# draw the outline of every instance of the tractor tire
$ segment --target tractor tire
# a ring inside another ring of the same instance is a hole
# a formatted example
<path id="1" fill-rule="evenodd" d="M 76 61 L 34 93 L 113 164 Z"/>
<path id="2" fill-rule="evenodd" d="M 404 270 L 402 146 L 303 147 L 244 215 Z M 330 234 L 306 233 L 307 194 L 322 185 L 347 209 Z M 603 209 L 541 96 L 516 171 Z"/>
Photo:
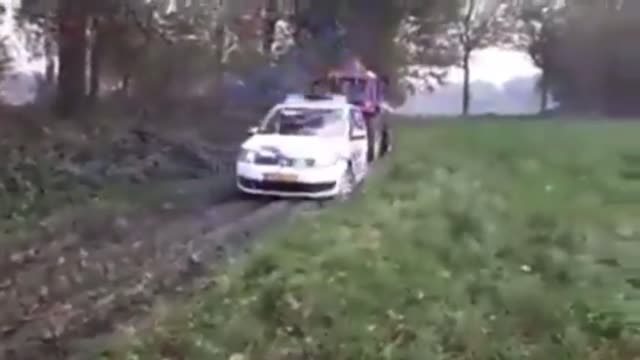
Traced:
<path id="1" fill-rule="evenodd" d="M 380 157 L 382 157 L 390 153 L 392 149 L 392 136 L 390 127 L 389 127 L 387 123 L 383 124 L 382 137 L 381 141 L 382 139 L 381 149 L 380 147 L 381 152 Z"/>
<path id="2" fill-rule="evenodd" d="M 375 144 L 378 138 L 376 129 L 373 118 L 366 121 L 367 133 L 367 163 L 371 163 L 376 160 L 377 157 L 375 151 Z"/>

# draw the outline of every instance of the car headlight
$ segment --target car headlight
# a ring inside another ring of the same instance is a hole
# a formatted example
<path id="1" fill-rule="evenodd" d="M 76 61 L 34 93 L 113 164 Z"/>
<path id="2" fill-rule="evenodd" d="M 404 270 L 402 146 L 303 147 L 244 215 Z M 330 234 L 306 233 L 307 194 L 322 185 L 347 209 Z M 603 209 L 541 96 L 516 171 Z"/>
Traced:
<path id="1" fill-rule="evenodd" d="M 257 152 L 253 150 L 243 149 L 241 149 L 239 154 L 238 157 L 238 161 L 241 162 L 250 163 L 254 163 L 257 156 Z"/>
<path id="2" fill-rule="evenodd" d="M 327 156 L 314 159 L 313 160 L 313 165 L 311 166 L 320 167 L 329 167 L 335 165 L 340 159 L 340 157 L 336 155 L 332 155 L 334 156 Z"/>

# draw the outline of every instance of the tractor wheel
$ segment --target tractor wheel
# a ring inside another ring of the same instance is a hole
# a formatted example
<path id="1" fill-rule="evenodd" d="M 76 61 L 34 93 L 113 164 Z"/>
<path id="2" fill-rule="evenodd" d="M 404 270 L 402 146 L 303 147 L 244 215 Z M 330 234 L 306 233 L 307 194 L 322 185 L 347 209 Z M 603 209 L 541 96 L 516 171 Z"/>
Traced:
<path id="1" fill-rule="evenodd" d="M 374 162 L 377 156 L 375 143 L 376 144 L 378 136 L 375 130 L 375 126 L 371 123 L 374 121 L 370 120 L 367 123 L 367 162 L 369 163 Z"/>
<path id="2" fill-rule="evenodd" d="M 384 124 L 383 126 L 381 146 L 381 153 L 380 157 L 384 156 L 391 152 L 392 148 L 392 136 L 391 131 L 388 125 Z"/>

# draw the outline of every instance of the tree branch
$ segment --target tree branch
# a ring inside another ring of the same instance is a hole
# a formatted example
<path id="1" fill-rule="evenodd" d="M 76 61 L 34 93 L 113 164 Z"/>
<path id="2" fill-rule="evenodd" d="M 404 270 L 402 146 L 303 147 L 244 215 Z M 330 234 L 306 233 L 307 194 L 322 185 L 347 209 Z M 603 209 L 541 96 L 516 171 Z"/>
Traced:
<path id="1" fill-rule="evenodd" d="M 135 26 L 144 34 L 148 41 L 155 35 L 162 40 L 169 44 L 173 44 L 175 42 L 170 39 L 168 35 L 163 32 L 150 24 L 146 25 L 139 17 L 135 9 L 125 3 L 124 8 L 126 16 L 130 18 Z"/>

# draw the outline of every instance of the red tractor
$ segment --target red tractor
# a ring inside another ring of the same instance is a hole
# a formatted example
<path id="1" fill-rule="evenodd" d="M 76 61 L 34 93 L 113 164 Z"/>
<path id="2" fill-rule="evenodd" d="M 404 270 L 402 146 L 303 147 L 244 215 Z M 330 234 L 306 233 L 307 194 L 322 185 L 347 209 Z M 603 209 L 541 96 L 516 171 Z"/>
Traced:
<path id="1" fill-rule="evenodd" d="M 391 150 L 391 136 L 384 112 L 384 103 L 387 81 L 368 69 L 357 59 L 353 59 L 341 67 L 330 71 L 323 77 L 312 82 L 314 87 L 320 87 L 329 92 L 345 95 L 350 103 L 359 106 L 366 118 L 369 143 L 367 158 L 371 162 L 381 157 Z"/>

